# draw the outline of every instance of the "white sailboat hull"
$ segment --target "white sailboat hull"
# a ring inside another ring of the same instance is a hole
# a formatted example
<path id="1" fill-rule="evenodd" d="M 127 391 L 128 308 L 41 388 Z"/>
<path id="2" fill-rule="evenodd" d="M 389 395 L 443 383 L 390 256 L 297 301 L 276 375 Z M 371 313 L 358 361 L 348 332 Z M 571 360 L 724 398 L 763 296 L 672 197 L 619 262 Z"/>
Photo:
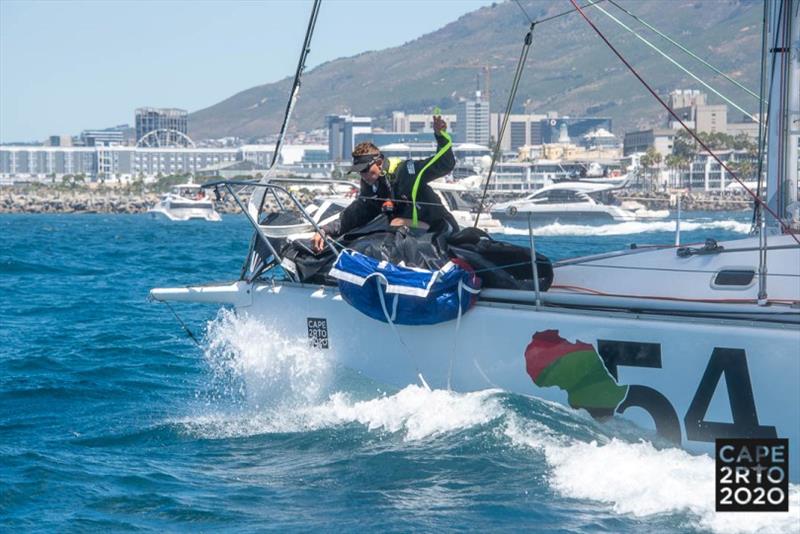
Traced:
<path id="1" fill-rule="evenodd" d="M 320 356 L 360 372 L 373 379 L 400 387 L 417 381 L 420 372 L 431 387 L 470 391 L 495 387 L 521 394 L 532 395 L 586 410 L 601 419 L 615 413 L 644 427 L 657 429 L 661 435 L 690 450 L 711 452 L 715 437 L 777 436 L 789 438 L 792 457 L 800 455 L 800 331 L 797 325 L 774 324 L 751 321 L 619 312 L 541 308 L 519 301 L 510 304 L 502 292 L 487 291 L 475 307 L 462 318 L 458 330 L 456 321 L 428 326 L 397 326 L 396 332 L 387 324 L 367 317 L 344 301 L 336 288 L 287 283 L 238 283 L 217 288 L 213 299 L 234 304 L 239 312 L 248 314 L 291 339 L 297 338 L 319 346 Z M 561 349 L 591 348 L 578 365 L 565 364 L 553 384 L 535 383 L 527 355 L 536 344 L 535 336 L 560 340 Z M 598 387 L 622 395 L 609 409 L 581 406 L 581 397 L 603 397 Z M 177 290 L 153 290 L 155 299 L 196 301 L 185 288 L 182 299 Z M 580 392 L 576 385 L 599 373 L 606 375 L 593 389 Z M 792 467 L 792 480 L 798 480 L 797 462 Z"/>

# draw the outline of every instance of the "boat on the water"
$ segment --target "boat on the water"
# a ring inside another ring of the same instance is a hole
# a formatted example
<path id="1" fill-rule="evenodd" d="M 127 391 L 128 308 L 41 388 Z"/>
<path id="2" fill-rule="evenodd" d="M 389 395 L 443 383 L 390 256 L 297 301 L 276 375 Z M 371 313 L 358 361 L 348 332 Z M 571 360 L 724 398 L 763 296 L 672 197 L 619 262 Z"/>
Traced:
<path id="1" fill-rule="evenodd" d="M 524 198 L 497 203 L 491 207 L 490 212 L 493 218 L 507 226 L 527 227 L 529 217 L 534 226 L 548 225 L 553 223 L 568 224 L 607 224 L 615 222 L 626 222 L 653 218 L 653 212 L 644 209 L 638 210 L 626 209 L 620 206 L 604 204 L 598 197 L 617 187 L 608 185 L 580 182 L 563 182 L 542 188 Z M 657 213 L 659 218 L 668 217 L 669 211 L 661 211 Z"/>
<path id="2" fill-rule="evenodd" d="M 342 281 L 366 287 L 373 274 L 346 272 L 337 280 L 326 276 L 304 276 L 301 269 L 286 269 L 287 248 L 276 241 L 262 212 L 264 195 L 287 191 L 266 179 L 259 183 L 216 182 L 207 186 L 225 189 L 239 200 L 233 187 L 240 184 L 256 188 L 246 207 L 239 201 L 256 233 L 243 274 L 229 283 L 153 289 L 150 296 L 161 301 L 199 302 L 232 305 L 238 313 L 258 319 L 291 338 L 304 338 L 325 358 L 384 383 L 400 387 L 419 381 L 431 387 L 470 391 L 493 387 L 555 401 L 603 420 L 617 414 L 655 432 L 661 439 L 694 451 L 711 452 L 717 438 L 789 438 L 790 457 L 800 458 L 800 241 L 791 212 L 797 191 L 798 132 L 779 113 L 800 116 L 800 65 L 797 50 L 787 46 L 771 51 L 773 62 L 770 102 L 767 202 L 756 197 L 759 235 L 737 240 L 634 248 L 552 263 L 552 271 L 535 253 L 535 236 L 531 233 L 526 263 L 513 256 L 506 264 L 494 257 L 495 267 L 473 270 L 484 282 L 471 308 L 450 321 L 423 325 L 395 324 L 389 290 L 390 278 L 373 285 L 379 296 L 383 314 L 368 316 L 344 298 Z M 798 46 L 798 0 L 791 0 L 788 9 L 771 11 L 770 33 Z M 525 279 L 509 286 L 489 276 L 494 271 L 512 275 L 521 268 Z M 349 243 L 329 242 L 328 261 L 350 254 Z M 470 242 L 480 261 L 482 244 L 495 245 L 481 236 Z M 793 17 L 792 37 L 782 34 L 786 16 Z M 800 480 L 800 462 L 791 462 L 790 479 Z M 295 254 L 293 261 L 319 261 L 317 255 Z M 319 223 L 306 213 L 309 226 L 315 230 Z M 446 242 L 451 252 L 465 243 Z"/>
<path id="3" fill-rule="evenodd" d="M 437 193 L 446 209 L 451 213 L 458 224 L 462 228 L 474 226 L 486 232 L 500 232 L 504 229 L 503 225 L 487 212 L 478 213 L 476 198 L 480 192 L 467 187 L 463 183 L 457 182 L 452 183 L 444 182 L 431 182 L 430 187 Z M 476 226 L 475 217 L 479 218 Z"/>
<path id="4" fill-rule="evenodd" d="M 169 192 L 164 194 L 155 205 L 148 209 L 147 213 L 156 218 L 165 218 L 171 221 L 203 220 L 213 222 L 221 221 L 221 216 L 216 210 L 212 199 L 207 195 L 205 190 L 198 184 L 191 182 L 174 185 Z"/>

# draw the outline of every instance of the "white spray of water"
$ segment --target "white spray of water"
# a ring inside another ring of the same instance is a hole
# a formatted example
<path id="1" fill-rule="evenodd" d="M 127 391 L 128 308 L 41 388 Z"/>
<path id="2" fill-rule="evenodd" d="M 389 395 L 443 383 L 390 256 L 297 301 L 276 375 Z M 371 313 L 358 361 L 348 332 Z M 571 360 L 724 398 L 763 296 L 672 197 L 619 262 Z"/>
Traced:
<path id="1" fill-rule="evenodd" d="M 212 373 L 215 387 L 223 392 L 218 396 L 236 400 L 235 410 L 220 410 L 218 406 L 205 407 L 203 413 L 174 421 L 189 433 L 210 439 L 241 437 L 271 433 L 306 432 L 358 422 L 368 429 L 402 434 L 404 440 L 418 440 L 487 423 L 502 414 L 503 410 L 492 390 L 463 394 L 441 390 L 429 391 L 413 384 L 394 394 L 367 400 L 354 400 L 348 394 L 339 392 L 328 394 L 333 367 L 330 351 L 310 348 L 305 339 L 289 339 L 275 328 L 250 317 L 223 310 L 208 326 L 206 358 Z"/>
<path id="2" fill-rule="evenodd" d="M 305 405 L 318 401 L 330 378 L 332 367 L 330 356 L 323 351 L 311 348 L 307 340 L 288 338 L 275 328 L 247 315 L 239 315 L 227 310 L 222 310 L 215 320 L 208 322 L 206 337 L 208 344 L 205 354 L 206 360 L 218 382 L 224 382 L 229 388 L 228 393 L 239 393 L 247 404 L 252 408 Z"/>
<path id="3" fill-rule="evenodd" d="M 534 236 L 609 236 L 624 235 L 654 232 L 675 232 L 675 221 L 634 221 L 598 226 L 578 225 L 554 223 L 549 225 L 534 228 Z M 681 222 L 681 232 L 700 230 L 724 230 L 744 234 L 749 233 L 751 224 L 732 220 L 714 221 L 695 221 L 687 220 Z M 508 235 L 528 235 L 528 230 L 509 227 L 505 227 L 501 233 Z"/>
<path id="4" fill-rule="evenodd" d="M 578 441 L 554 434 L 548 427 L 532 421 L 522 421 L 513 413 L 507 419 L 505 434 L 514 444 L 542 450 L 551 469 L 549 481 L 553 488 L 564 496 L 606 503 L 617 513 L 641 517 L 674 513 L 689 514 L 691 527 L 723 533 L 772 533 L 797 531 L 800 520 L 800 485 L 790 485 L 790 511 L 786 513 L 716 513 L 715 508 L 714 460 L 706 455 L 694 456 L 680 449 L 657 449 L 647 442 L 627 443 L 613 438 L 603 443 Z"/>

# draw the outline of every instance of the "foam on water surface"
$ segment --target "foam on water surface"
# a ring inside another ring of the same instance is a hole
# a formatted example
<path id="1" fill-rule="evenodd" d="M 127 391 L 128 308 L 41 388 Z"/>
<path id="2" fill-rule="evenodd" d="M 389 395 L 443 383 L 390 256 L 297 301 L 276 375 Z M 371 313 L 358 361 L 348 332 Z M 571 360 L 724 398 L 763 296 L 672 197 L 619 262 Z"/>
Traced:
<path id="1" fill-rule="evenodd" d="M 534 228 L 534 236 L 620 236 L 656 232 L 665 232 L 670 233 L 675 231 L 675 221 L 632 221 L 598 226 L 567 224 L 556 223 Z M 748 234 L 751 227 L 749 223 L 732 220 L 703 221 L 699 220 L 685 220 L 680 223 L 681 232 L 687 232 L 701 230 L 724 230 L 741 234 Z M 511 236 L 518 235 L 528 235 L 527 228 L 504 227 L 500 233 Z"/>
<path id="2" fill-rule="evenodd" d="M 759 512 L 716 513 L 715 506 L 714 460 L 706 455 L 693 455 L 683 450 L 674 448 L 658 449 L 648 442 L 629 443 L 613 438 L 608 440 L 585 442 L 554 434 L 549 428 L 536 422 L 526 421 L 515 415 L 508 417 L 504 433 L 514 444 L 543 451 L 550 469 L 549 482 L 555 490 L 566 497 L 591 500 L 607 504 L 617 513 L 643 518 L 668 514 L 687 514 L 687 527 L 723 533 L 796 532 L 800 522 L 800 485 L 790 484 L 790 511 L 769 513 Z"/>

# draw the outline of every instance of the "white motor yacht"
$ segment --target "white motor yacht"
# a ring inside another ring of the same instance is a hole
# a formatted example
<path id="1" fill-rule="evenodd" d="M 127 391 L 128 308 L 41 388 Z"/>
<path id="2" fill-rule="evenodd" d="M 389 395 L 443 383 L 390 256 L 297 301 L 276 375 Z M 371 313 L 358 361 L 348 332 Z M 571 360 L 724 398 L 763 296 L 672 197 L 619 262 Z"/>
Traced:
<path id="1" fill-rule="evenodd" d="M 148 210 L 148 213 L 157 218 L 164 217 L 171 221 L 185 221 L 195 219 L 216 222 L 221 221 L 221 216 L 215 209 L 213 200 L 207 196 L 206 191 L 202 189 L 200 185 L 192 182 L 174 185 L 170 192 L 164 194 L 156 204 Z"/>
<path id="2" fill-rule="evenodd" d="M 490 211 L 492 217 L 504 225 L 527 227 L 529 213 L 533 226 L 539 226 L 556 223 L 567 224 L 603 224 L 633 221 L 643 218 L 636 211 L 602 203 L 598 197 L 603 193 L 617 188 L 609 185 L 578 182 L 563 182 L 555 185 L 545 187 L 523 198 L 495 204 Z M 669 211 L 659 211 L 657 216 L 664 217 L 669 216 Z M 653 212 L 644 210 L 642 216 L 646 213 L 648 219 L 653 218 Z"/>
<path id="3" fill-rule="evenodd" d="M 474 193 L 475 197 L 480 197 L 480 191 L 471 189 L 461 183 L 431 182 L 430 186 L 437 193 L 446 209 L 453 215 L 456 221 L 461 228 L 471 227 L 475 225 L 475 217 L 477 213 L 477 202 L 470 197 L 470 193 Z M 499 232 L 503 230 L 502 224 L 493 218 L 490 213 L 482 212 L 479 216 L 477 227 L 486 232 Z"/>

